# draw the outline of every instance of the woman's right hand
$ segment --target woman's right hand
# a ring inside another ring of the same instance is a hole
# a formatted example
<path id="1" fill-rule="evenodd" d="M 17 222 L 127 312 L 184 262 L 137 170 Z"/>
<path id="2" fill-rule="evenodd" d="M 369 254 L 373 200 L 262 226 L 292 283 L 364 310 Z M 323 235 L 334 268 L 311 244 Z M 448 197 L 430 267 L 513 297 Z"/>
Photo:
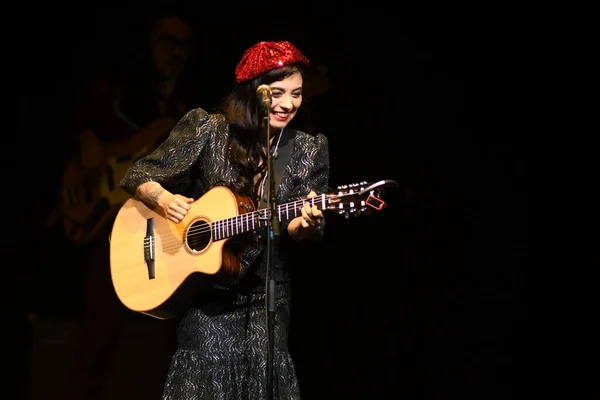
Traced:
<path id="1" fill-rule="evenodd" d="M 189 198 L 182 195 L 172 193 L 165 189 L 157 182 L 150 181 L 142 184 L 137 188 L 136 193 L 141 199 L 156 205 L 162 208 L 166 218 L 176 223 L 181 222 L 191 208 L 190 204 L 194 202 L 194 198 Z"/>
<path id="2" fill-rule="evenodd" d="M 168 219 L 176 223 L 181 222 L 191 208 L 190 204 L 194 202 L 194 199 L 186 197 L 182 195 L 176 194 L 172 194 L 165 191 L 163 195 L 159 197 L 158 204 L 160 205 Z"/>

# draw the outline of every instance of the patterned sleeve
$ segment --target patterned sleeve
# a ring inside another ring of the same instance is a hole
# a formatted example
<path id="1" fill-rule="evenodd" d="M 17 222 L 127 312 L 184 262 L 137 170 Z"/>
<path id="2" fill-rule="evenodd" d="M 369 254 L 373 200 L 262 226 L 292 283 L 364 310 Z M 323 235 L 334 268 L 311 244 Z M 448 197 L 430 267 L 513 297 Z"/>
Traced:
<path id="1" fill-rule="evenodd" d="M 136 161 L 129 169 L 121 181 L 119 186 L 128 193 L 133 195 L 140 184 L 152 181 L 158 182 L 166 189 L 173 193 L 190 196 L 193 188 L 191 168 L 198 159 L 201 152 L 209 135 L 201 134 L 201 126 L 208 120 L 209 114 L 204 110 L 199 108 L 190 111 L 177 123 L 165 141 L 150 154 Z"/>
<path id="2" fill-rule="evenodd" d="M 306 197 L 311 190 L 315 191 L 317 195 L 329 193 L 329 169 L 330 171 L 328 138 L 322 134 L 314 136 L 304 134 L 296 137 L 296 146 L 300 146 L 302 151 L 296 152 L 290 162 L 295 172 L 293 177 L 295 184 L 288 195 L 289 198 L 300 199 Z M 312 240 L 319 240 L 323 238 L 324 234 L 325 220 L 323 222 L 314 234 L 309 237 Z M 288 220 L 281 226 L 281 232 L 287 232 Z"/>

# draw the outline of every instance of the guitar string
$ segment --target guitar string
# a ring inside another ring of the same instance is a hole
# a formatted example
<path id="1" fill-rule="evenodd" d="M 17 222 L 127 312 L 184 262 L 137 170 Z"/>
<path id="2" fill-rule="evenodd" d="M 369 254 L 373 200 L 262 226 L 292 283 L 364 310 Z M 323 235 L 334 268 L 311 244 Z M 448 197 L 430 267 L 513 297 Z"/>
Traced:
<path id="1" fill-rule="evenodd" d="M 183 236 L 192 239 L 202 235 L 207 235 L 212 236 L 212 232 L 218 229 L 233 231 L 235 227 L 240 227 L 240 222 L 242 222 L 242 229 L 244 224 L 243 219 L 249 214 L 253 215 L 246 222 L 256 222 L 259 228 L 266 226 L 264 220 L 260 219 L 260 213 L 262 210 L 252 212 L 229 218 L 233 221 L 237 220 L 233 226 L 230 226 L 227 220 L 216 221 L 199 226 L 190 228 L 185 236 L 185 227 L 179 229 Z M 182 246 L 182 240 L 178 237 L 171 237 L 160 241 L 161 247 L 164 251 L 174 250 Z M 314 207 L 316 201 L 320 201 L 323 199 L 328 199 L 334 196 L 328 195 L 322 195 L 308 200 L 304 199 L 285 204 L 280 207 L 293 205 L 293 210 L 296 212 L 306 201 L 310 201 Z M 217 240 L 223 240 L 238 234 L 228 234 L 223 238 Z M 111 243 L 122 243 L 131 240 L 117 241 L 111 240 Z M 250 229 L 240 233 L 246 233 L 255 229 Z M 217 226 L 221 224 L 221 229 Z M 148 246 L 144 242 L 144 247 Z M 174 224 L 171 220 L 169 222 Z"/>
<path id="2" fill-rule="evenodd" d="M 260 218 L 260 211 L 255 211 L 230 218 L 233 220 L 239 220 L 232 227 L 227 220 L 215 221 L 206 225 L 191 228 L 185 236 L 189 239 L 195 238 L 201 235 L 205 235 L 212 236 L 211 232 L 213 232 L 219 229 L 233 231 L 236 226 L 240 228 L 240 224 L 246 215 L 250 214 L 253 216 L 249 220 L 256 223 L 258 229 L 266 226 L 266 222 Z M 172 238 L 161 241 L 162 248 L 167 251 L 176 249 L 182 245 L 181 239 L 173 236 Z M 296 211 L 304 204 L 306 200 L 300 200 L 286 204 L 288 205 L 293 204 L 293 209 Z M 234 234 L 230 234 L 218 240 L 226 239 L 236 235 Z M 241 233 L 246 233 L 251 231 L 254 229 L 250 229 Z M 313 206 L 315 203 L 314 199 L 310 199 Z M 179 231 L 185 231 L 184 227 Z M 222 227 L 218 226 L 221 223 Z"/>

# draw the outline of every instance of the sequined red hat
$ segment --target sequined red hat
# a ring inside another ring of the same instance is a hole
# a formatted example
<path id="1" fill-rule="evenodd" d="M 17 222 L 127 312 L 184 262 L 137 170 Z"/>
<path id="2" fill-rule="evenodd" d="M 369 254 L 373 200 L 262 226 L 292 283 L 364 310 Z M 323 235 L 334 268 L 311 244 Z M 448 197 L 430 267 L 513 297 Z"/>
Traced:
<path id="1" fill-rule="evenodd" d="M 302 54 L 295 46 L 286 41 L 263 41 L 254 45 L 245 51 L 235 70 L 236 80 L 239 84 L 253 79 L 271 70 L 295 63 L 300 62 L 310 66 L 310 60 Z"/>

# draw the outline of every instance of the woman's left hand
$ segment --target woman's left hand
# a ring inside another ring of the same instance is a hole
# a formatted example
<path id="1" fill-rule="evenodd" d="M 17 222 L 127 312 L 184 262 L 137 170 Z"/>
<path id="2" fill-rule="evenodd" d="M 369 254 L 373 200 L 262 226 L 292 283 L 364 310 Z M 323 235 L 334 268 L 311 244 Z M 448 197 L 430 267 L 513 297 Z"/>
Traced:
<path id="1" fill-rule="evenodd" d="M 323 223 L 324 217 L 323 212 L 316 206 L 311 206 L 311 202 L 306 201 L 301 208 L 301 216 L 294 218 L 288 225 L 288 233 L 293 240 L 300 240 L 314 233 L 319 225 Z M 315 192 L 311 190 L 306 199 L 309 200 L 317 196 Z"/>
<path id="2" fill-rule="evenodd" d="M 301 226 L 304 228 L 308 228 L 315 227 L 321 224 L 324 217 L 323 212 L 316 206 L 311 206 L 311 202 L 306 201 L 301 209 L 302 217 Z M 311 199 L 316 197 L 316 192 L 312 191 L 308 194 L 307 199 Z"/>

